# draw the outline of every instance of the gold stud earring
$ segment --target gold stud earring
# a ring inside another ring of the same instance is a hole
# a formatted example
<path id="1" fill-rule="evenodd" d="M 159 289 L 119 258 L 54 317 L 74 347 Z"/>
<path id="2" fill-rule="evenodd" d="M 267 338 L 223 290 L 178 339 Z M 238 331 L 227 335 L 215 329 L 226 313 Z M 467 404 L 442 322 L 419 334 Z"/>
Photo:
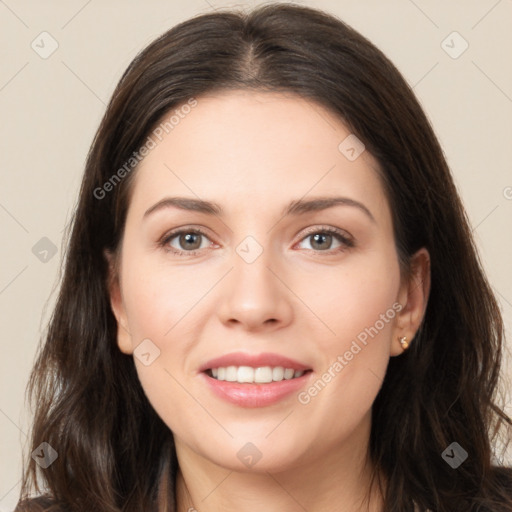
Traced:
<path id="1" fill-rule="evenodd" d="M 404 337 L 399 337 L 399 341 L 404 351 L 408 349 L 409 345 L 409 343 L 406 336 L 402 336 Z"/>

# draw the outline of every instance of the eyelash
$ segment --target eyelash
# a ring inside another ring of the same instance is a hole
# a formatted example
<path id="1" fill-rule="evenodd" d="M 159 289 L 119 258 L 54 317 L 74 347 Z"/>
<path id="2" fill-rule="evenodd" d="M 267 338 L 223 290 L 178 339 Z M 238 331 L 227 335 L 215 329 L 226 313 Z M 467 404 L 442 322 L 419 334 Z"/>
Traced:
<path id="1" fill-rule="evenodd" d="M 309 250 L 326 255 L 330 255 L 341 252 L 349 248 L 356 246 L 353 240 L 344 234 L 344 232 L 338 229 L 330 227 L 315 227 L 306 231 L 305 235 L 301 238 L 300 242 L 313 235 L 318 234 L 326 234 L 333 235 L 339 242 L 343 244 L 342 246 L 334 249 L 323 251 L 312 249 L 307 249 Z M 202 230 L 198 228 L 187 228 L 167 233 L 158 243 L 159 246 L 164 248 L 165 250 L 178 256 L 194 256 L 201 252 L 203 249 L 198 249 L 191 251 L 184 251 L 173 248 L 168 245 L 171 240 L 177 236 L 183 234 L 196 234 L 208 238 L 208 235 Z"/>

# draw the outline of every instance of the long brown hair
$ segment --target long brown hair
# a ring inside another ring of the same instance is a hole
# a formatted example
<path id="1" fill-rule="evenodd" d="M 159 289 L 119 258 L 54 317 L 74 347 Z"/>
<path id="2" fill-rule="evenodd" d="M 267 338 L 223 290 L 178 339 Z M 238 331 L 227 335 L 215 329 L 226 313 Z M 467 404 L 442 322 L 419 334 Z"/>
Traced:
<path id="1" fill-rule="evenodd" d="M 197 16 L 174 27 L 154 41 L 135 58 L 119 81 L 90 149 L 68 245 L 59 297 L 26 390 L 35 409 L 30 452 L 46 441 L 59 455 L 45 470 L 27 455 L 18 510 L 52 510 L 87 511 L 157 511 L 164 501 L 168 510 L 175 510 L 174 480 L 178 466 L 171 432 L 150 405 L 140 385 L 132 357 L 121 353 L 116 344 L 116 323 L 111 310 L 107 286 L 108 269 L 104 250 L 117 251 L 123 230 L 137 155 L 159 119 L 207 92 L 232 89 L 254 89 L 294 94 L 326 107 L 343 121 L 379 162 L 393 216 L 394 234 L 401 267 L 406 272 L 409 258 L 418 248 L 427 247 L 431 258 L 431 292 L 424 320 L 408 352 L 391 359 L 385 379 L 373 406 L 370 454 L 375 467 L 386 476 L 385 505 L 386 512 L 410 512 L 416 502 L 419 511 L 509 512 L 512 508 L 512 470 L 497 462 L 492 448 L 499 433 L 512 424 L 496 402 L 502 353 L 503 325 L 498 305 L 482 269 L 472 237 L 470 226 L 437 138 L 410 87 L 390 61 L 363 36 L 333 16 L 311 8 L 286 4 L 269 4 L 249 12 L 223 11 Z M 468 453 L 468 458 L 454 470 L 441 455 L 455 441 Z M 31 488 L 41 495 L 38 478 L 42 478 L 45 499 L 29 500 Z"/>

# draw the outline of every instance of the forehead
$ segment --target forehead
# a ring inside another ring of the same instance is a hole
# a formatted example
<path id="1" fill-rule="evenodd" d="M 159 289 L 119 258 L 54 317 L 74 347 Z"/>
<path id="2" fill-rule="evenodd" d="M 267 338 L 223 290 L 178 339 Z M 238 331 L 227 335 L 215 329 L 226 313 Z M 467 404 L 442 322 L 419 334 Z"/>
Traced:
<path id="1" fill-rule="evenodd" d="M 269 208 L 281 208 L 283 204 L 306 195 L 324 195 L 335 192 L 352 195 L 354 199 L 373 198 L 373 202 L 382 203 L 385 195 L 379 178 L 377 161 L 365 150 L 354 160 L 346 157 L 344 141 L 353 142 L 354 136 L 340 118 L 317 103 L 292 94 L 240 91 L 225 91 L 220 93 L 198 97 L 195 107 L 180 111 L 178 106 L 163 117 L 158 136 L 150 135 L 156 144 L 139 165 L 135 176 L 131 207 L 139 209 L 162 198 L 165 193 L 210 199 L 221 204 L 227 210 Z M 173 124 L 164 124 L 173 115 Z"/>

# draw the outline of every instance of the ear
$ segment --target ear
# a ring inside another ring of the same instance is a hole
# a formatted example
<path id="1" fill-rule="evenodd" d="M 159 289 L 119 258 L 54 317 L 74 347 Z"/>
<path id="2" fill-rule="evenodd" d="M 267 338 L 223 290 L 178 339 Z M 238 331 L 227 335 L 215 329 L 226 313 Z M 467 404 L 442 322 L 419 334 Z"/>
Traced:
<path id="1" fill-rule="evenodd" d="M 105 250 L 104 255 L 108 263 L 109 272 L 108 273 L 108 289 L 111 308 L 117 322 L 117 343 L 120 351 L 126 354 L 133 354 L 133 349 L 132 340 L 127 325 L 127 318 L 119 281 L 119 269 L 114 254 L 109 251 Z"/>
<path id="2" fill-rule="evenodd" d="M 409 278 L 405 279 L 401 284 L 399 292 L 398 301 L 402 307 L 396 318 L 391 348 L 391 356 L 397 356 L 404 352 L 398 339 L 405 336 L 410 344 L 421 325 L 427 306 L 430 289 L 431 280 L 430 269 L 430 255 L 426 248 L 420 248 L 411 258 L 411 272 Z"/>

